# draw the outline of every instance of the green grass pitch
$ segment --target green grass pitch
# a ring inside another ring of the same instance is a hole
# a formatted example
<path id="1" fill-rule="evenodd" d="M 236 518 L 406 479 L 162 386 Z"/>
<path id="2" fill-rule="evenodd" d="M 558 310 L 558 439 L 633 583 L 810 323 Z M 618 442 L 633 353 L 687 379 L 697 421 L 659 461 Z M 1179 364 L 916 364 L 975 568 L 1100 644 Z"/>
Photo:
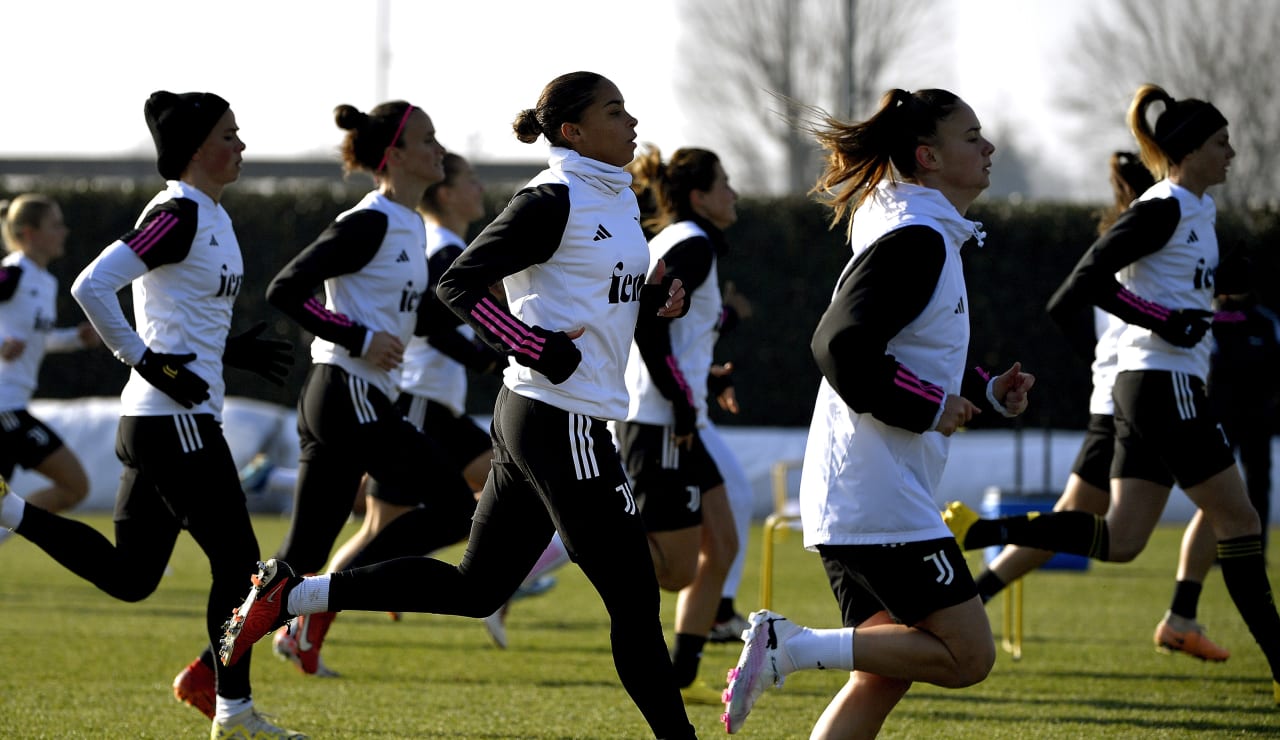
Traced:
<path id="1" fill-rule="evenodd" d="M 1206 583 L 1199 616 L 1214 639 L 1234 652 L 1224 665 L 1155 653 L 1150 633 L 1169 603 L 1181 529 L 1161 526 L 1141 558 L 1127 565 L 1093 564 L 1089 571 L 1036 573 L 1026 580 L 1024 657 L 1016 663 L 1003 651 L 987 681 L 962 691 L 917 684 L 889 719 L 882 738 L 1217 738 L 1280 735 L 1280 709 L 1274 708 L 1266 663 L 1231 604 L 1216 569 Z M 597 597 L 576 566 L 559 570 L 559 585 L 546 595 L 516 603 L 509 617 L 510 650 L 493 648 L 479 620 L 411 614 L 395 624 L 383 613 L 343 613 L 331 631 L 324 657 L 341 679 L 308 678 L 260 647 L 253 663 L 254 700 L 283 725 L 324 738 L 645 738 L 648 730 L 618 682 L 610 657 L 607 617 Z M 157 593 L 138 605 L 118 603 L 70 574 L 19 536 L 0 546 L 0 738 L 159 738 L 208 736 L 208 721 L 171 698 L 170 681 L 201 647 L 208 564 L 189 537 L 183 536 Z M 762 698 L 739 736 L 746 738 L 803 738 L 846 676 L 838 673 L 802 672 Z M 801 549 L 798 534 L 789 534 L 777 546 L 774 609 L 807 626 L 837 626 L 837 612 L 816 555 Z M 739 605 L 744 612 L 759 606 L 760 529 L 755 527 Z M 738 647 L 709 644 L 703 657 L 703 678 L 717 686 L 737 659 Z M 723 734 L 717 707 L 693 706 L 688 710 L 701 738 Z M 254 519 L 260 543 L 268 552 L 280 542 L 287 522 L 275 516 Z M 987 607 L 999 640 L 1001 601 Z M 674 599 L 667 594 L 662 609 L 669 636 Z M 109 532 L 108 516 L 85 516 L 84 520 Z"/>

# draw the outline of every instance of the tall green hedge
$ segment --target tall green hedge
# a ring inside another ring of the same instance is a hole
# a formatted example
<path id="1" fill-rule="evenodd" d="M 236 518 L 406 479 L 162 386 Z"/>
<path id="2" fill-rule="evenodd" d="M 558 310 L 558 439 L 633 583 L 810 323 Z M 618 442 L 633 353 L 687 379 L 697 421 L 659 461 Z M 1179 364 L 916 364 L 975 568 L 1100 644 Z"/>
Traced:
<path id="1" fill-rule="evenodd" d="M 758 426 L 802 426 L 808 423 L 818 376 L 808 350 L 810 335 L 828 301 L 836 277 L 849 255 L 842 228 L 827 229 L 827 211 L 807 199 L 746 199 L 739 204 L 739 222 L 727 233 L 732 246 L 719 271 L 753 303 L 753 316 L 720 341 L 715 358 L 733 361 L 741 415 L 732 418 L 713 408 L 717 422 Z M 1027 424 L 1079 429 L 1087 419 L 1088 363 L 1073 354 L 1042 309 L 1048 297 L 1094 237 L 1095 212 L 1088 206 L 1040 203 L 979 202 L 968 215 L 984 223 L 988 236 L 984 248 L 965 247 L 964 257 L 970 298 L 974 362 L 999 371 L 1016 359 L 1039 378 Z M 335 216 L 360 198 L 360 190 L 324 187 L 269 194 L 232 189 L 223 202 L 233 218 L 244 255 L 246 275 L 233 330 L 241 330 L 260 320 L 270 321 L 274 332 L 295 342 L 297 362 L 283 389 L 236 370 L 227 371 L 228 392 L 292 405 L 307 371 L 309 337 L 266 303 L 263 294 L 270 277 Z M 65 288 L 58 307 L 62 325 L 80 320 L 84 315 L 65 291 L 80 269 L 107 244 L 130 228 L 153 190 L 73 187 L 46 191 L 60 202 L 71 230 L 66 257 L 50 266 Z M 104 351 L 49 356 L 42 371 L 39 395 L 50 398 L 119 394 L 127 369 Z M 1244 248 L 1254 255 L 1254 275 L 1268 303 L 1278 303 L 1280 264 L 1275 248 L 1280 242 L 1280 213 L 1223 213 L 1218 222 L 1223 249 Z M 470 410 L 488 414 L 498 385 L 494 377 L 474 381 Z M 502 197 L 490 198 L 490 215 L 502 206 Z"/>

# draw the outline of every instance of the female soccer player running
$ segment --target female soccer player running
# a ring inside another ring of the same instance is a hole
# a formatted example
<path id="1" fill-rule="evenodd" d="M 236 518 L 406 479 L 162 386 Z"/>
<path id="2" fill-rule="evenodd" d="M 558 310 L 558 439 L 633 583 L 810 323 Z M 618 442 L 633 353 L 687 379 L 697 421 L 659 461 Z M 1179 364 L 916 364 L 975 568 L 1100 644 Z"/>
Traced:
<path id="1" fill-rule="evenodd" d="M 88 477 L 76 455 L 52 429 L 26 410 L 37 387 L 39 371 L 46 353 L 71 351 L 99 346 L 101 341 L 89 321 L 75 327 L 55 328 L 58 282 L 48 269 L 50 263 L 63 256 L 68 230 L 58 203 L 46 196 L 30 193 L 0 203 L 0 229 L 7 254 L 0 262 L 0 476 L 10 477 L 17 465 L 46 477 L 50 484 L 25 496 L 27 502 L 56 514 L 78 505 L 89 493 Z M 5 529 L 0 529 L 0 543 L 11 533 Z"/>
<path id="2" fill-rule="evenodd" d="M 945 516 L 964 550 L 995 544 L 1017 544 L 1115 562 L 1130 562 L 1143 550 L 1176 482 L 1199 508 L 1215 534 L 1223 578 L 1233 602 L 1269 662 L 1275 703 L 1280 704 L 1280 625 L 1266 571 L 1259 517 L 1248 497 L 1228 441 L 1204 394 L 1211 349 L 1204 336 L 1210 328 L 1219 251 L 1215 231 L 1216 206 L 1206 189 L 1225 181 L 1233 154 L 1226 119 L 1213 104 L 1195 99 L 1176 100 L 1160 87 L 1149 84 L 1138 88 L 1127 114 L 1143 163 L 1161 179 L 1088 249 L 1069 278 L 1077 301 L 1101 307 L 1127 324 L 1117 339 L 1118 361 L 1114 392 L 1117 447 L 1111 470 L 1111 506 L 1105 517 L 1085 512 L 1061 511 L 1046 515 L 983 520 L 958 501 L 949 505 Z M 1147 116 L 1155 102 L 1164 106 L 1153 127 Z"/>
<path id="3" fill-rule="evenodd" d="M 656 212 L 647 220 L 662 230 L 649 241 L 651 265 L 663 260 L 667 276 L 679 278 L 686 293 L 689 313 L 677 321 L 641 314 L 625 375 L 631 400 L 626 420 L 616 424 L 616 434 L 648 533 L 660 586 L 678 593 L 672 660 L 685 703 L 720 705 L 722 692 L 697 678 L 701 655 L 714 621 L 724 581 L 739 548 L 738 532 L 720 464 L 710 450 L 720 437 L 707 414 L 708 386 L 714 347 L 728 316 L 721 294 L 717 265 L 728 249 L 723 231 L 736 221 L 736 196 L 717 154 L 702 148 L 678 148 L 664 164 L 659 150 L 651 148 L 629 166 L 642 192 L 652 196 Z"/>
<path id="4" fill-rule="evenodd" d="M 1046 309 L 1081 355 L 1091 358 L 1092 391 L 1089 402 L 1090 415 L 1086 434 L 1065 488 L 1054 510 L 1073 510 L 1105 515 L 1110 505 L 1110 474 L 1115 446 L 1113 387 L 1117 373 L 1117 339 L 1126 327 L 1123 321 L 1097 307 L 1079 306 L 1068 298 L 1075 293 L 1074 272 L 1051 298 Z M 1202 584 L 1211 567 L 1216 543 L 1209 527 L 1200 525 L 1202 517 L 1196 516 L 1186 530 L 1178 564 L 1178 576 L 1170 609 L 1157 626 L 1153 638 L 1158 651 L 1180 651 L 1203 660 L 1225 661 L 1231 653 L 1211 641 L 1195 618 Z M 1110 160 L 1114 202 L 1102 215 L 1097 229 L 1102 235 L 1156 181 L 1134 152 L 1115 152 Z M 1004 548 L 975 579 L 981 599 L 986 603 L 1009 584 L 1048 562 L 1055 554 L 1049 551 L 1015 545 Z M 1081 310 L 1092 315 L 1091 332 L 1084 332 L 1084 322 L 1078 320 Z"/>
<path id="5" fill-rule="evenodd" d="M 479 501 L 468 546 L 458 566 L 423 557 L 403 558 L 360 569 L 302 579 L 282 560 L 264 562 L 250 594 L 226 628 L 222 659 L 232 665 L 246 648 L 293 615 L 343 609 L 418 612 L 486 617 L 510 597 L 558 530 L 569 553 L 598 591 L 609 613 L 614 660 L 621 681 L 657 738 L 694 737 L 675 683 L 660 624 L 658 587 L 641 519 L 605 421 L 624 418 L 629 400 L 622 376 L 639 312 L 679 315 L 684 307 L 684 293 L 677 282 L 662 283 L 662 267 L 646 285 L 649 256 L 629 175 L 622 169 L 634 155 L 635 124 L 616 85 L 596 73 L 576 72 L 556 78 L 545 87 L 536 108 L 522 110 L 513 124 L 518 139 L 529 144 L 544 136 L 552 144 L 549 168 L 532 180 L 458 258 L 441 279 L 437 294 L 492 346 L 511 358 L 494 410 L 492 470 Z M 489 288 L 502 280 L 511 310 L 498 305 Z"/>
<path id="6" fill-rule="evenodd" d="M 234 304 L 243 280 L 243 262 L 231 220 L 220 203 L 225 188 L 239 178 L 244 147 L 235 117 L 225 100 L 211 93 L 156 92 L 145 102 L 144 113 L 156 144 L 159 172 L 169 182 L 146 206 L 134 229 L 107 247 L 78 277 L 71 290 L 108 347 L 133 370 L 122 394 L 116 451 L 124 467 L 115 508 L 115 544 L 87 525 L 26 505 L 0 488 L 0 522 L 38 545 L 62 564 L 116 599 L 139 602 L 155 591 L 181 530 L 186 529 L 209 558 L 212 580 L 205 614 L 212 645 L 216 644 L 228 609 L 234 608 L 242 579 L 252 572 L 259 551 L 234 462 L 221 427 L 225 365 L 247 369 L 279 381 L 291 360 L 287 343 L 257 338 L 258 328 L 228 339 Z M 179 674 L 174 693 L 212 718 L 212 738 L 293 738 L 302 736 L 274 725 L 257 712 L 251 695 L 249 663 L 229 667 L 216 665 L 209 650 Z M 126 319 L 116 293 L 132 284 L 136 330 Z"/>
<path id="7" fill-rule="evenodd" d="M 942 89 L 886 92 L 878 112 L 865 122 L 844 122 L 827 117 L 812 129 L 827 152 L 826 168 L 815 188 L 834 208 L 833 225 L 850 213 L 849 234 L 854 255 L 836 282 L 835 293 L 816 330 L 811 345 L 822 376 L 804 458 L 800 497 L 805 546 L 819 552 L 843 617 L 844 629 L 807 630 L 770 611 L 753 612 L 739 665 L 730 672 L 724 719 L 728 732 L 738 732 L 762 690 L 801 669 L 842 669 L 853 673 L 818 720 L 812 738 L 872 737 L 915 680 L 956 689 L 984 680 L 994 661 L 994 643 L 987 617 L 962 554 L 938 514 L 933 497 L 947 459 L 950 435 L 980 410 L 961 393 L 969 341 L 968 300 L 961 261 L 961 246 L 985 235 L 963 214 L 988 184 L 993 145 L 983 137 L 977 115 L 962 99 Z M 1015 365 L 985 385 L 986 402 L 1007 416 L 1024 412 L 1034 378 Z"/>

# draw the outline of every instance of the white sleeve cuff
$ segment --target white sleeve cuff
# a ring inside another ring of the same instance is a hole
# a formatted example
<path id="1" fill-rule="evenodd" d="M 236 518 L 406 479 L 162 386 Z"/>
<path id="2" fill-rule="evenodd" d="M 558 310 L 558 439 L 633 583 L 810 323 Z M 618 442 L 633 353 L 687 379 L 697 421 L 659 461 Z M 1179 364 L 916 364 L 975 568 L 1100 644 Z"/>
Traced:
<path id="1" fill-rule="evenodd" d="M 1015 418 L 1018 414 L 1011 412 L 1001 403 L 995 398 L 994 391 L 994 383 L 997 377 L 992 377 L 988 382 L 986 388 L 986 395 L 987 399 L 991 404 L 993 408 L 1007 418 Z"/>
<path id="2" fill-rule="evenodd" d="M 942 402 L 941 402 L 932 422 L 930 426 L 926 431 L 936 431 L 940 422 L 941 417 L 946 408 L 946 397 L 945 394 Z"/>

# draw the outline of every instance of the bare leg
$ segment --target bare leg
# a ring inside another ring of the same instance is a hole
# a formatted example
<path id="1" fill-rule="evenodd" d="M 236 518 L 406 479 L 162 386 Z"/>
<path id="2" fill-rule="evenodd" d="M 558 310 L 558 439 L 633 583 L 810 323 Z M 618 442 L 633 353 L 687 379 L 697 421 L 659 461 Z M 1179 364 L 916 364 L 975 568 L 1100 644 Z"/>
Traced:
<path id="1" fill-rule="evenodd" d="M 703 521 L 701 545 L 696 572 L 692 583 L 680 591 L 676 608 L 675 633 L 706 635 L 713 624 L 724 580 L 739 547 L 733 515 L 723 485 L 702 494 Z"/>
<path id="2" fill-rule="evenodd" d="M 1217 539 L 1203 511 L 1198 510 L 1186 529 L 1182 540 L 1176 580 L 1183 581 L 1189 580 L 1199 583 L 1203 582 L 1211 568 L 1216 554 Z"/>
<path id="3" fill-rule="evenodd" d="M 995 660 L 994 642 L 985 609 L 977 596 L 965 602 L 935 612 L 913 627 L 899 624 L 883 624 L 857 629 L 854 640 L 855 663 L 859 670 L 905 681 L 922 681 L 947 688 L 962 688 L 979 682 L 986 677 Z"/>
<path id="4" fill-rule="evenodd" d="M 37 506 L 52 513 L 62 512 L 72 508 L 84 500 L 88 493 L 89 485 L 86 474 L 79 460 L 69 448 L 62 446 L 46 457 L 34 470 L 51 481 L 51 485 L 25 496 L 27 503 Z"/>
<path id="5" fill-rule="evenodd" d="M 1202 483 L 1187 489 L 1186 494 L 1203 512 L 1211 527 L 1213 533 L 1219 541 L 1247 535 L 1257 535 L 1261 533 L 1261 524 L 1256 510 L 1248 498 L 1238 468 L 1233 465 Z"/>
<path id="6" fill-rule="evenodd" d="M 702 535 L 702 525 L 675 530 L 647 533 L 649 548 L 660 587 L 669 591 L 679 591 L 693 582 L 696 574 Z"/>
<path id="7" fill-rule="evenodd" d="M 1108 562 L 1129 562 L 1142 552 L 1164 509 L 1170 490 L 1169 486 L 1134 478 L 1111 480 L 1111 505 L 1106 521 L 1110 536 Z"/>
<path id="8" fill-rule="evenodd" d="M 384 529 L 400 516 L 416 507 L 411 506 L 391 504 L 366 494 L 365 514 L 360 530 L 340 546 L 331 558 L 325 572 L 332 573 L 343 569 Z"/>
<path id="9" fill-rule="evenodd" d="M 858 670 L 851 673 L 849 680 L 827 706 L 815 725 L 810 736 L 810 740 L 858 740 L 875 737 L 889 714 L 907 692 L 912 684 L 909 680 L 890 678 Z M 887 613 L 882 611 L 863 622 L 860 628 L 893 623 Z"/>
<path id="10" fill-rule="evenodd" d="M 736 596 L 744 572 L 754 499 L 752 486 L 739 461 L 720 435 L 713 424 L 700 431 L 701 439 L 723 477 L 725 490 L 734 519 L 737 539 L 739 546 L 722 586 L 722 602 L 727 601 L 731 605 Z M 728 614 L 720 614 L 717 618 L 726 619 L 734 615 L 731 610 Z"/>

